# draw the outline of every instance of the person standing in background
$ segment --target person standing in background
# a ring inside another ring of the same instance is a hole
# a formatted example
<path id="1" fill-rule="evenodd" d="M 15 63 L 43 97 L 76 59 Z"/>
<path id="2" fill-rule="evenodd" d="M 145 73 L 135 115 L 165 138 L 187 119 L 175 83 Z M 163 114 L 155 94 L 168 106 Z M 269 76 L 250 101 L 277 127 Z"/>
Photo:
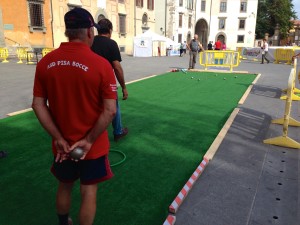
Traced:
<path id="1" fill-rule="evenodd" d="M 262 60 L 261 64 L 264 64 L 264 60 L 268 61 L 266 62 L 269 63 L 269 59 L 266 57 L 268 53 L 268 44 L 266 40 L 267 39 L 263 39 L 263 46 L 261 47 L 262 51 Z"/>
<path id="2" fill-rule="evenodd" d="M 222 44 L 219 38 L 216 43 L 215 41 L 214 50 L 221 50 L 222 48 Z"/>
<path id="3" fill-rule="evenodd" d="M 222 45 L 222 50 L 226 50 L 227 46 L 226 48 L 226 44 L 225 41 Z"/>
<path id="4" fill-rule="evenodd" d="M 187 45 L 185 40 L 184 42 L 183 45 L 183 53 L 186 54 Z"/>
<path id="5" fill-rule="evenodd" d="M 183 43 L 181 43 L 180 46 L 180 57 L 182 57 L 183 51 Z"/>
<path id="6" fill-rule="evenodd" d="M 113 28 L 111 21 L 105 18 L 106 19 L 101 19 L 98 23 L 97 32 L 98 30 L 98 35 L 94 39 L 91 49 L 97 54 L 103 57 L 109 61 L 112 67 L 116 77 L 122 89 L 123 97 L 122 99 L 125 100 L 128 98 L 128 90 L 127 92 L 125 81 L 123 69 L 120 62 L 122 61 L 121 56 L 118 45 L 115 41 L 111 39 L 112 32 Z M 114 141 L 118 141 L 122 138 L 128 134 L 128 127 L 123 128 L 121 118 L 121 112 L 118 99 L 116 103 L 117 109 L 116 115 L 112 122 L 113 127 Z"/>
<path id="7" fill-rule="evenodd" d="M 198 53 L 200 50 L 204 51 L 204 50 L 201 44 L 198 40 L 198 35 L 196 34 L 195 33 L 194 37 L 187 46 L 187 47 L 189 50 L 190 59 L 189 60 L 189 69 L 194 69 L 195 67 L 195 65 Z"/>
<path id="8" fill-rule="evenodd" d="M 209 41 L 209 43 L 207 47 L 208 47 L 208 50 L 213 50 L 213 48 L 212 41 Z"/>

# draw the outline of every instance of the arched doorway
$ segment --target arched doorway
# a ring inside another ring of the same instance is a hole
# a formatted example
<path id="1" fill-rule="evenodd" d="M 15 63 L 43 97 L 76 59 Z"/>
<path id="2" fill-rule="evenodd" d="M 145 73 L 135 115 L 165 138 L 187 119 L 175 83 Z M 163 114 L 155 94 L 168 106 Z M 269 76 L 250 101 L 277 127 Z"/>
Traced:
<path id="1" fill-rule="evenodd" d="M 208 26 L 207 22 L 203 19 L 201 19 L 197 21 L 195 28 L 195 34 L 197 34 L 199 38 L 199 40 L 203 46 L 205 49 L 208 43 L 207 38 L 208 40 Z"/>
<path id="2" fill-rule="evenodd" d="M 107 14 L 104 9 L 99 9 L 96 14 L 96 17 L 95 22 L 99 22 L 101 19 L 108 18 Z"/>
<path id="3" fill-rule="evenodd" d="M 105 19 L 106 17 L 102 14 L 101 13 L 98 17 L 97 21 L 99 22 L 101 19 Z"/>

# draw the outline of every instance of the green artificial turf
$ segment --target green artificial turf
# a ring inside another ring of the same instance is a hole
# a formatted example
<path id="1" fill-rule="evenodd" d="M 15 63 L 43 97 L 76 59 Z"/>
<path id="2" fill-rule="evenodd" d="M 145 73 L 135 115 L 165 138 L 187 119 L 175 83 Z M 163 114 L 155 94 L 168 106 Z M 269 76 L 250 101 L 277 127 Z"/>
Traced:
<path id="1" fill-rule="evenodd" d="M 244 93 L 254 79 L 256 75 L 200 72 L 174 72 L 133 83 L 128 85 L 129 98 L 125 101 L 120 100 L 123 124 L 129 128 L 129 135 L 117 143 L 111 142 L 111 150 L 121 151 L 126 154 L 126 160 L 120 165 L 113 167 L 114 178 L 99 185 L 98 204 L 95 225 L 155 225 L 162 224 L 166 218 L 169 206 L 201 161 L 203 156 L 211 144 Z M 50 138 L 40 126 L 32 111 L 20 115 L 0 120 L 0 150 L 6 150 L 9 154 L 7 158 L 0 159 L 0 225 L 42 225 L 57 224 L 55 213 L 55 203 L 56 181 L 49 171 L 52 160 Z M 78 183 L 74 189 L 71 215 L 75 223 L 80 200 Z M 121 155 L 115 152 L 111 152 L 110 159 L 113 164 L 123 159 Z M 112 141 L 111 126 L 109 132 Z"/>

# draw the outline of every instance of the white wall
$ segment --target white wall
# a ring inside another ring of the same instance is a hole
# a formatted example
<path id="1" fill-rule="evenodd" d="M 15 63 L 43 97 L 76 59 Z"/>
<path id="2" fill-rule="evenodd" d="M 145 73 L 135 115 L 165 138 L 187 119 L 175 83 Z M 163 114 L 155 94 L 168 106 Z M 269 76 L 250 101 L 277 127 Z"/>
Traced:
<path id="1" fill-rule="evenodd" d="M 218 35 L 221 34 L 225 35 L 227 48 L 234 50 L 238 47 L 254 47 L 256 21 L 257 9 L 258 0 L 247 0 L 247 12 L 240 12 L 240 0 L 227 0 L 227 11 L 224 13 L 220 13 L 220 0 L 207 0 L 205 13 L 200 12 L 201 0 L 197 0 L 197 21 L 202 18 L 206 20 L 208 24 L 210 31 L 208 41 L 212 41 L 215 42 Z M 225 29 L 219 29 L 219 18 L 221 17 L 227 18 L 226 19 Z M 245 29 L 241 30 L 239 28 L 239 18 L 245 18 L 246 20 Z M 237 43 L 237 35 L 244 35 L 244 43 Z M 211 9 L 211 15 L 210 12 L 210 6 L 212 6 Z"/>

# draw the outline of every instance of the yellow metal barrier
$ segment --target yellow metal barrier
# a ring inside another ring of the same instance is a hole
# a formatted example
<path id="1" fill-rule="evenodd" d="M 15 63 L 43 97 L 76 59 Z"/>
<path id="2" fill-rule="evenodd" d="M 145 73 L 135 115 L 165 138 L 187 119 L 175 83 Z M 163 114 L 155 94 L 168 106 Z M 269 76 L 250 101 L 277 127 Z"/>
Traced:
<path id="1" fill-rule="evenodd" d="M 28 51 L 27 49 L 26 53 L 27 63 L 25 64 L 35 64 L 38 62 L 34 62 L 33 59 L 35 55 L 33 51 Z"/>
<path id="2" fill-rule="evenodd" d="M 200 65 L 204 66 L 206 71 L 208 68 L 209 67 L 226 67 L 230 68 L 230 71 L 232 71 L 233 67 L 237 67 L 239 65 L 240 61 L 240 56 L 239 52 L 233 51 L 228 51 L 230 50 L 224 51 L 218 51 L 208 50 L 210 51 L 205 51 L 200 53 L 199 61 Z"/>
<path id="3" fill-rule="evenodd" d="M 43 57 L 50 52 L 54 50 L 54 48 L 44 48 L 42 51 L 42 57 Z"/>
<path id="4" fill-rule="evenodd" d="M 289 65 L 292 63 L 292 57 L 294 54 L 294 50 L 292 49 L 276 49 L 274 55 L 275 59 L 274 63 L 277 64 L 281 61 L 287 62 L 285 63 Z"/>
<path id="5" fill-rule="evenodd" d="M 0 57 L 2 60 L 3 58 L 2 63 L 8 63 L 9 61 L 7 59 L 9 54 L 8 53 L 8 49 L 6 48 L 0 48 Z"/>
<path id="6" fill-rule="evenodd" d="M 300 143 L 299 143 L 292 139 L 288 137 L 288 127 L 289 125 L 296 126 L 300 126 L 300 122 L 290 117 L 292 102 L 292 91 L 296 74 L 296 72 L 294 68 L 291 71 L 288 82 L 287 97 L 285 107 L 285 113 L 283 118 L 277 119 L 272 121 L 272 123 L 283 124 L 283 132 L 282 136 L 277 137 L 264 140 L 263 142 L 266 144 L 270 144 L 285 147 L 300 149 Z"/>
<path id="7" fill-rule="evenodd" d="M 27 48 L 17 48 L 17 52 L 16 50 L 17 56 L 19 60 L 17 63 L 19 64 L 23 63 L 22 59 L 23 60 L 27 59 Z"/>
<path id="8" fill-rule="evenodd" d="M 237 47 L 236 51 L 239 52 L 239 56 L 240 54 L 239 58 L 242 60 L 247 60 L 247 58 L 245 57 L 243 57 L 243 49 L 245 48 L 241 47 Z"/>
<path id="9" fill-rule="evenodd" d="M 296 76 L 297 64 L 297 60 L 295 60 L 294 63 L 295 76 L 292 92 L 292 100 L 295 101 L 299 101 L 300 99 L 300 97 L 294 93 L 300 93 L 300 90 L 296 88 Z M 279 99 L 286 100 L 287 96 L 283 96 Z M 287 89 L 286 89 L 284 90 L 283 91 L 283 92 L 287 92 Z M 299 77 L 298 75 L 298 79 L 300 79 Z"/>

